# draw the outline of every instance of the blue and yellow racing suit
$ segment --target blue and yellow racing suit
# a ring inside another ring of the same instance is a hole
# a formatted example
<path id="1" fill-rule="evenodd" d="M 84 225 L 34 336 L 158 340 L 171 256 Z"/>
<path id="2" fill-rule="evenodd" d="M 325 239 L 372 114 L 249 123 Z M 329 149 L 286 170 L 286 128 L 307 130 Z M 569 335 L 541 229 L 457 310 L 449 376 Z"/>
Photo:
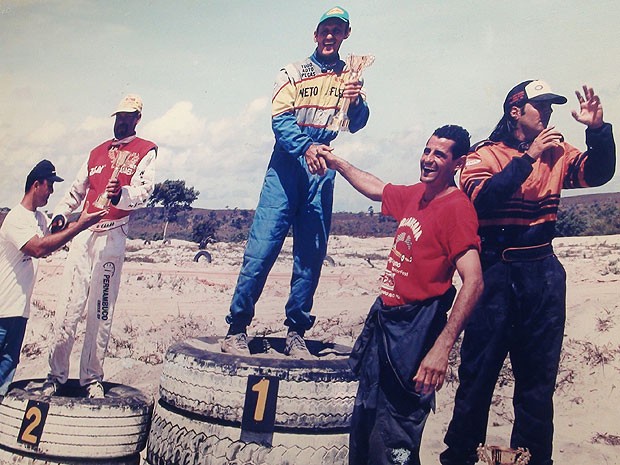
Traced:
<path id="1" fill-rule="evenodd" d="M 324 176 L 310 174 L 304 155 L 311 144 L 328 144 L 337 137 L 338 132 L 327 129 L 328 121 L 337 111 L 347 78 L 345 63 L 339 59 L 332 65 L 321 63 L 316 53 L 303 61 L 288 65 L 280 70 L 274 88 L 272 103 L 272 126 L 276 141 L 265 177 L 245 251 L 242 265 L 227 320 L 231 328 L 244 329 L 253 319 L 255 305 L 261 294 L 268 275 L 279 253 L 291 226 L 293 230 L 293 269 L 290 294 L 286 307 L 285 325 L 302 332 L 313 325 L 315 317 L 310 315 L 313 299 L 326 253 L 331 220 L 335 171 L 329 169 Z M 361 95 L 355 104 L 351 104 L 348 111 L 349 131 L 353 133 L 366 126 L 370 110 Z"/>

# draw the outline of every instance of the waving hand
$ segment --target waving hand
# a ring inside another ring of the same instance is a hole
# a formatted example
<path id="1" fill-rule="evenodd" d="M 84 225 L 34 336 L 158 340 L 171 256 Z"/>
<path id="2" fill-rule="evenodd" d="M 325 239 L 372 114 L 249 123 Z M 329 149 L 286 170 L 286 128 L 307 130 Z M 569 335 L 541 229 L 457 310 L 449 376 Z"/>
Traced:
<path id="1" fill-rule="evenodd" d="M 573 110 L 572 113 L 573 117 L 579 122 L 593 129 L 601 127 L 603 123 L 603 109 L 599 98 L 591 87 L 583 84 L 583 95 L 577 90 L 575 93 L 580 105 L 580 111 Z"/>

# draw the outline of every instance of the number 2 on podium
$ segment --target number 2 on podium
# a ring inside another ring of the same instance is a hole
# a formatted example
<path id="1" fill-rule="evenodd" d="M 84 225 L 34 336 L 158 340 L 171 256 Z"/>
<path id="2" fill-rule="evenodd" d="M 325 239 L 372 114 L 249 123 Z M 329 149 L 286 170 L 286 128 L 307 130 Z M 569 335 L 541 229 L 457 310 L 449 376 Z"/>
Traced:
<path id="1" fill-rule="evenodd" d="M 41 422 L 42 417 L 42 413 L 38 406 L 31 406 L 27 411 L 24 418 L 31 421 L 26 427 L 21 435 L 21 440 L 26 443 L 35 444 L 38 442 L 36 436 L 31 433 Z"/>
<path id="2" fill-rule="evenodd" d="M 39 444 L 49 409 L 49 404 L 44 402 L 29 400 L 25 410 L 17 440 L 18 442 L 36 446 Z"/>

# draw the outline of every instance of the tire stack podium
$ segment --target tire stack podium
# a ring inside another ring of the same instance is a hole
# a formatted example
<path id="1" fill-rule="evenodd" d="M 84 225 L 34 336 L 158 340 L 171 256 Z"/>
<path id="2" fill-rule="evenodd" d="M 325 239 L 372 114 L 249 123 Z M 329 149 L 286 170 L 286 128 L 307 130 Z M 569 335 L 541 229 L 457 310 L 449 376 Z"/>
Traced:
<path id="1" fill-rule="evenodd" d="M 146 445 L 153 407 L 153 399 L 137 389 L 125 385 L 103 382 L 107 396 L 102 399 L 89 399 L 85 398 L 77 380 L 68 380 L 59 394 L 51 397 L 39 394 L 33 386 L 41 386 L 44 380 L 26 380 L 15 382 L 0 404 L 0 465 L 16 464 L 31 465 L 140 465 L 140 453 Z"/>
<path id="2" fill-rule="evenodd" d="M 280 338 L 255 338 L 250 341 L 251 358 L 221 353 L 219 339 L 211 337 L 188 340 L 174 345 L 167 351 L 161 376 L 159 401 L 155 407 L 147 447 L 147 462 L 151 465 L 281 465 L 287 464 L 322 465 L 345 465 L 348 461 L 348 432 L 358 383 L 346 364 L 351 348 L 307 340 L 308 348 L 316 360 L 296 360 L 283 356 L 284 340 Z"/>

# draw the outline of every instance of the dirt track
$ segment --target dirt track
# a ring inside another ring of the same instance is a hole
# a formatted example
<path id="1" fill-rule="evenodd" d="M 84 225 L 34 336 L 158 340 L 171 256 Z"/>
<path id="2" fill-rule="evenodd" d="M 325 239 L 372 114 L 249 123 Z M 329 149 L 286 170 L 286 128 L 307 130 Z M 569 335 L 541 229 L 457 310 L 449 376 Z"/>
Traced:
<path id="1" fill-rule="evenodd" d="M 620 235 L 595 238 L 556 239 L 556 253 L 566 268 L 568 277 L 566 337 L 555 400 L 556 413 L 555 462 L 564 465 L 602 464 L 620 465 L 620 426 L 617 413 L 620 402 L 620 315 L 618 285 L 620 278 Z M 105 369 L 107 379 L 140 387 L 156 396 L 163 355 L 169 346 L 176 341 L 198 336 L 222 336 L 227 328 L 224 320 L 234 288 L 243 251 L 241 244 L 214 244 L 209 250 L 213 258 L 212 263 L 192 261 L 197 251 L 195 245 L 175 242 L 166 248 L 156 244 L 147 247 L 136 241 L 130 241 Z M 324 266 L 313 309 L 318 321 L 307 337 L 351 346 L 359 332 L 368 309 L 377 295 L 379 276 L 392 239 L 360 239 L 335 237 L 330 239 L 330 254 L 335 264 Z M 22 360 L 15 379 L 43 377 L 47 371 L 47 345 L 51 339 L 53 318 L 58 302 L 62 270 L 66 253 L 62 252 L 42 261 L 33 299 L 35 303 L 28 327 Z M 254 323 L 249 329 L 250 334 L 283 335 L 284 306 L 288 297 L 291 264 L 290 243 L 286 245 L 269 278 L 257 307 Z M 441 440 L 450 417 L 456 382 L 451 382 L 438 393 L 436 414 L 429 418 L 424 438 L 422 460 L 425 465 L 437 464 L 437 455 L 443 446 Z M 503 446 L 508 443 L 512 421 L 512 381 L 508 370 L 504 385 L 495 392 L 489 425 L 489 442 Z M 71 376 L 76 376 L 81 342 L 79 337 L 72 358 Z"/>

